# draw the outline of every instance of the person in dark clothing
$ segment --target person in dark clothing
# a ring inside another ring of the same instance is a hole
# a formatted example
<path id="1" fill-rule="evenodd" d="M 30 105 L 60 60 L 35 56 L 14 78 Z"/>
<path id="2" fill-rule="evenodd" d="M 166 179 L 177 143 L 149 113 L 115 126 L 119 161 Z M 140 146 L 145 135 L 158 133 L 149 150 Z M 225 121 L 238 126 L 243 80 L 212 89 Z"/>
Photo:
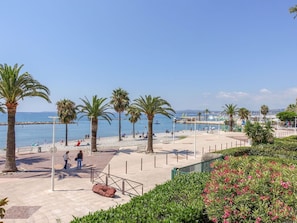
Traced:
<path id="1" fill-rule="evenodd" d="M 77 163 L 77 169 L 81 169 L 82 165 L 83 157 L 83 153 L 81 149 L 77 155 L 76 159 Z"/>

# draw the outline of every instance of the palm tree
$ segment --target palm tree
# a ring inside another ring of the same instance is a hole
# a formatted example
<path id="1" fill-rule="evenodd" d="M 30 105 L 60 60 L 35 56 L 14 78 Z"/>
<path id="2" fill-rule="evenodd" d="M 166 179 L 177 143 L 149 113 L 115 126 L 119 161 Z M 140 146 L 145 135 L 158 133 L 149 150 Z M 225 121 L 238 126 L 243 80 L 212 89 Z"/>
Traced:
<path id="1" fill-rule="evenodd" d="M 62 100 L 61 100 L 56 103 L 58 112 L 59 119 L 61 123 L 65 124 L 65 146 L 68 146 L 68 124 L 69 124 L 74 120 L 77 118 L 76 111 L 75 103 L 72 101 L 68 99 L 64 99 Z"/>
<path id="2" fill-rule="evenodd" d="M 297 5 L 293 7 L 290 7 L 289 10 L 290 13 L 295 13 L 294 20 L 297 16 Z"/>
<path id="3" fill-rule="evenodd" d="M 127 109 L 127 114 L 125 115 L 130 115 L 129 120 L 132 123 L 133 127 L 133 138 L 135 138 L 135 124 L 141 117 L 141 113 L 136 107 L 130 106 Z"/>
<path id="4" fill-rule="evenodd" d="M 296 104 L 289 104 L 286 109 L 286 111 L 290 111 L 295 112 L 296 110 Z"/>
<path id="5" fill-rule="evenodd" d="M 147 116 L 148 122 L 148 136 L 147 153 L 153 153 L 153 120 L 156 114 L 160 114 L 170 118 L 174 116 L 175 112 L 171 106 L 170 103 L 163 99 L 159 97 L 153 97 L 150 95 L 144 97 L 140 96 L 139 98 L 134 100 L 134 102 L 132 106 L 136 107 L 140 112 L 145 114 Z"/>
<path id="6" fill-rule="evenodd" d="M 22 69 L 23 65 L 19 66 L 16 63 L 13 67 L 6 64 L 0 64 L 0 99 L 4 100 L 8 115 L 7 142 L 6 159 L 4 172 L 13 172 L 17 170 L 15 159 L 15 117 L 18 105 L 18 101 L 28 97 L 39 97 L 44 99 L 51 104 L 49 97 L 50 92 L 48 88 L 40 83 L 36 80 L 27 72 L 20 74 L 20 70 Z"/>
<path id="7" fill-rule="evenodd" d="M 205 121 L 207 121 L 208 117 L 207 115 L 211 112 L 207 109 L 205 109 Z"/>
<path id="8" fill-rule="evenodd" d="M 0 111 L 1 113 L 5 113 L 5 107 L 3 106 L 6 106 L 2 103 L 0 103 Z"/>
<path id="9" fill-rule="evenodd" d="M 199 112 L 198 113 L 198 120 L 201 121 L 201 114 L 203 113 Z"/>
<path id="10" fill-rule="evenodd" d="M 239 108 L 238 111 L 238 115 L 239 115 L 241 120 L 243 121 L 241 122 L 248 120 L 250 113 L 250 111 L 245 108 Z"/>
<path id="11" fill-rule="evenodd" d="M 229 104 L 225 104 L 223 112 L 224 113 L 229 116 L 229 127 L 230 127 L 229 129 L 232 133 L 233 129 L 233 125 L 234 123 L 233 116 L 237 114 L 238 111 L 237 106 L 238 105 Z"/>
<path id="12" fill-rule="evenodd" d="M 118 113 L 119 127 L 119 131 L 118 133 L 119 137 L 119 141 L 121 141 L 122 140 L 121 135 L 121 113 L 125 111 L 129 105 L 130 101 L 129 97 L 128 96 L 128 92 L 120 88 L 114 90 L 113 91 L 110 103 L 113 105 L 114 110 Z"/>
<path id="13" fill-rule="evenodd" d="M 267 105 L 262 105 L 261 107 L 261 111 L 260 111 L 263 116 L 264 121 L 266 122 L 266 116 L 269 112 L 269 109 Z"/>
<path id="14" fill-rule="evenodd" d="M 105 120 L 110 124 L 112 120 L 110 117 L 114 115 L 106 110 L 110 109 L 110 104 L 104 102 L 108 99 L 106 98 L 98 98 L 96 94 L 95 96 L 92 97 L 92 101 L 90 102 L 85 96 L 85 99 L 81 99 L 83 103 L 83 105 L 79 105 L 77 106 L 78 112 L 83 114 L 81 117 L 87 116 L 91 121 L 91 149 L 94 153 L 95 152 L 97 151 L 96 144 L 97 139 L 98 121 L 98 117 L 102 117 Z"/>

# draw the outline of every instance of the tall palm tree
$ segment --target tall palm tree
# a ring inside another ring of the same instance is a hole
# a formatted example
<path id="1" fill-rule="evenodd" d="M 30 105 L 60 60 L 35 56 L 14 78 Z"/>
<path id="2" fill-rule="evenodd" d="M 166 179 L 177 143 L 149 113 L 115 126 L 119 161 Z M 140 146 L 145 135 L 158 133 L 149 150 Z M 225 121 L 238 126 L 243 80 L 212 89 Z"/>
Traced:
<path id="1" fill-rule="evenodd" d="M 174 109 L 171 107 L 170 103 L 163 99 L 159 97 L 153 97 L 150 95 L 144 97 L 140 96 L 139 98 L 135 99 L 133 104 L 131 105 L 136 107 L 140 112 L 145 114 L 147 116 L 148 122 L 148 136 L 147 153 L 153 153 L 153 120 L 156 114 L 160 114 L 165 116 L 169 118 L 173 117 L 175 113 Z"/>
<path id="2" fill-rule="evenodd" d="M 129 105 L 130 101 L 130 100 L 128 96 L 128 92 L 122 89 L 123 88 L 119 88 L 114 90 L 113 91 L 110 103 L 112 104 L 114 109 L 118 114 L 119 126 L 118 130 L 119 140 L 120 141 L 122 140 L 121 135 L 121 113 L 125 111 Z"/>
<path id="3" fill-rule="evenodd" d="M 238 112 L 237 105 L 229 104 L 225 104 L 223 112 L 224 113 L 229 116 L 229 129 L 232 133 L 233 129 L 234 120 L 233 118 L 237 113 Z"/>
<path id="4" fill-rule="evenodd" d="M 288 111 L 295 112 L 296 110 L 296 104 L 289 104 L 286 109 L 286 111 Z"/>
<path id="5" fill-rule="evenodd" d="M 85 96 L 85 99 L 80 98 L 83 103 L 82 105 L 77 105 L 78 113 L 82 114 L 81 118 L 87 116 L 91 121 L 91 149 L 94 153 L 95 152 L 97 151 L 96 144 L 97 139 L 98 121 L 98 117 L 100 117 L 107 121 L 108 121 L 109 125 L 113 119 L 110 117 L 114 115 L 106 110 L 110 109 L 110 104 L 106 102 L 107 98 L 98 98 L 96 94 L 95 96 L 92 97 L 92 101 L 90 102 Z"/>
<path id="6" fill-rule="evenodd" d="M 297 16 L 297 5 L 293 6 L 295 7 L 290 7 L 289 10 L 290 13 L 295 13 L 294 20 Z"/>
<path id="7" fill-rule="evenodd" d="M 207 121 L 208 117 L 209 112 L 210 113 L 209 109 L 205 109 L 205 121 Z"/>
<path id="8" fill-rule="evenodd" d="M 61 123 L 65 124 L 65 146 L 68 146 L 68 124 L 69 124 L 74 120 L 77 118 L 76 111 L 76 107 L 74 102 L 68 99 L 65 99 L 61 100 L 56 103 L 59 119 Z"/>
<path id="9" fill-rule="evenodd" d="M 248 109 L 244 108 L 239 108 L 238 110 L 238 114 L 240 118 L 242 121 L 242 122 L 248 120 L 250 113 L 250 111 Z"/>
<path id="10" fill-rule="evenodd" d="M 19 66 L 16 63 L 13 67 L 6 64 L 0 64 L 0 99 L 3 99 L 5 104 L 8 115 L 8 119 L 7 138 L 7 142 L 6 159 L 4 172 L 13 172 L 17 170 L 15 159 L 15 117 L 18 105 L 18 101 L 28 97 L 39 97 L 44 99 L 51 104 L 49 97 L 50 92 L 48 88 L 40 83 L 32 77 L 32 75 L 27 72 L 20 74 L 23 65 Z"/>
<path id="11" fill-rule="evenodd" d="M 266 116 L 269 112 L 269 109 L 267 105 L 263 105 L 262 104 L 261 109 L 260 111 L 263 116 L 264 121 L 266 122 Z"/>
<path id="12" fill-rule="evenodd" d="M 130 106 L 127 109 L 127 114 L 125 115 L 130 115 L 129 120 L 132 123 L 133 127 L 133 138 L 135 138 L 135 124 L 141 117 L 141 112 L 136 107 Z"/>
<path id="13" fill-rule="evenodd" d="M 198 115 L 198 120 L 201 121 L 201 114 L 203 113 L 199 112 L 197 113 Z"/>

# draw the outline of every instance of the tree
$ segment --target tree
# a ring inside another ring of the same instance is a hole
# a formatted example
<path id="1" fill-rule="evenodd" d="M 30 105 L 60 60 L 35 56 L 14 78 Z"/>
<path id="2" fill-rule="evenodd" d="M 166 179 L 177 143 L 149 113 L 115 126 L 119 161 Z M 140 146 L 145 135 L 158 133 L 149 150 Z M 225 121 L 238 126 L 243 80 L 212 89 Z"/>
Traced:
<path id="1" fill-rule="evenodd" d="M 197 113 L 198 117 L 198 120 L 201 121 L 201 114 L 203 113 L 199 112 Z"/>
<path id="2" fill-rule="evenodd" d="M 289 10 L 290 13 L 295 13 L 294 20 L 297 16 L 297 5 L 293 6 L 295 7 L 290 7 Z"/>
<path id="3" fill-rule="evenodd" d="M 264 121 L 266 122 L 266 116 L 269 112 L 269 109 L 267 105 L 263 105 L 262 104 L 261 109 L 260 111 L 263 116 Z"/>
<path id="4" fill-rule="evenodd" d="M 110 103 L 112 104 L 114 109 L 118 114 L 119 126 L 118 133 L 119 137 L 119 141 L 121 141 L 122 140 L 121 135 L 121 113 L 125 111 L 129 105 L 130 101 L 129 97 L 128 96 L 128 92 L 120 88 L 118 88 L 113 91 Z"/>
<path id="5" fill-rule="evenodd" d="M 4 172 L 13 172 L 17 170 L 15 159 L 15 148 L 16 150 L 15 141 L 15 117 L 19 100 L 20 101 L 28 97 L 39 97 L 44 99 L 51 104 L 49 97 L 50 92 L 48 88 L 40 83 L 36 80 L 27 72 L 20 74 L 20 70 L 22 69 L 23 65 L 19 66 L 16 63 L 13 67 L 6 64 L 0 64 L 0 99 L 4 100 L 8 116 L 7 139 L 7 145 L 5 167 Z"/>
<path id="6" fill-rule="evenodd" d="M 296 104 L 289 104 L 286 109 L 286 111 L 295 112 L 296 112 Z"/>
<path id="7" fill-rule="evenodd" d="M 98 117 L 102 117 L 105 120 L 110 124 L 112 120 L 111 116 L 113 116 L 114 115 L 106 110 L 110 109 L 110 104 L 105 102 L 108 98 L 98 98 L 97 95 L 96 95 L 92 97 L 92 101 L 90 102 L 85 96 L 85 99 L 80 98 L 83 103 L 82 105 L 77 105 L 78 113 L 82 114 L 81 118 L 87 116 L 91 121 L 91 149 L 94 153 L 95 152 L 97 151 L 97 147 L 96 143 L 97 139 L 98 121 Z"/>
<path id="8" fill-rule="evenodd" d="M 279 120 L 284 121 L 294 121 L 295 117 L 297 117 L 297 114 L 295 112 L 291 111 L 283 111 L 285 112 L 280 112 L 276 114 L 276 116 Z"/>
<path id="9" fill-rule="evenodd" d="M 159 97 L 153 97 L 150 95 L 144 97 L 140 97 L 134 100 L 134 102 L 132 106 L 136 107 L 140 112 L 145 114 L 147 116 L 148 122 L 148 136 L 147 153 L 153 153 L 153 120 L 156 114 L 160 114 L 170 118 L 174 116 L 175 112 L 171 106 L 170 103 L 163 99 Z"/>
<path id="10" fill-rule="evenodd" d="M 136 107 L 130 106 L 127 109 L 127 114 L 125 115 L 130 115 L 129 120 L 132 123 L 133 127 L 133 131 L 132 129 L 133 134 L 133 138 L 135 138 L 135 124 L 141 117 L 141 112 Z"/>
<path id="11" fill-rule="evenodd" d="M 261 125 L 259 122 L 255 122 L 253 125 L 250 121 L 248 121 L 245 126 L 244 131 L 248 137 L 248 138 L 252 139 L 252 145 L 264 144 L 273 143 L 274 139 L 273 134 L 274 131 L 272 127 L 271 122 L 265 122 L 265 125 Z"/>
<path id="12" fill-rule="evenodd" d="M 208 119 L 208 114 L 211 112 L 207 109 L 205 109 L 205 121 L 209 120 Z"/>
<path id="13" fill-rule="evenodd" d="M 233 118 L 238 112 L 237 105 L 229 104 L 225 104 L 223 112 L 224 113 L 229 116 L 229 131 L 231 131 L 232 133 L 233 129 L 234 122 Z"/>
<path id="14" fill-rule="evenodd" d="M 239 108 L 238 111 L 238 115 L 239 115 L 241 120 L 243 121 L 241 122 L 248 120 L 250 113 L 250 111 L 245 108 Z"/>
<path id="15" fill-rule="evenodd" d="M 56 103 L 59 119 L 61 123 L 65 124 L 65 146 L 68 146 L 68 124 L 69 124 L 74 120 L 77 118 L 76 111 L 75 103 L 72 101 L 68 99 L 65 99 L 61 100 Z"/>

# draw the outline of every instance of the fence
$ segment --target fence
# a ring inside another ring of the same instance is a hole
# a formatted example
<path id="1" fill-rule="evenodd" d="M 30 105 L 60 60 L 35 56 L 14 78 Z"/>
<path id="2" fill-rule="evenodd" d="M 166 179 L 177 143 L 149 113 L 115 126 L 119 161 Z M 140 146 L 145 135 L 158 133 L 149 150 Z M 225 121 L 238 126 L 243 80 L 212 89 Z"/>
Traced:
<path id="1" fill-rule="evenodd" d="M 95 169 L 96 168 L 91 168 L 91 171 L 90 180 L 93 184 L 94 182 L 98 183 L 102 183 L 108 186 L 111 186 L 118 190 L 122 192 L 123 195 L 127 194 L 131 196 L 134 196 L 143 195 L 143 184 L 135 181 L 130 180 L 103 172 Z"/>
<path id="2" fill-rule="evenodd" d="M 218 157 L 217 157 L 203 161 L 190 165 L 178 168 L 173 168 L 171 172 L 171 179 L 172 179 L 178 174 L 186 174 L 192 172 L 210 172 L 211 170 L 211 163 L 217 160 L 221 160 L 223 159 L 223 155 L 219 154 Z"/>

